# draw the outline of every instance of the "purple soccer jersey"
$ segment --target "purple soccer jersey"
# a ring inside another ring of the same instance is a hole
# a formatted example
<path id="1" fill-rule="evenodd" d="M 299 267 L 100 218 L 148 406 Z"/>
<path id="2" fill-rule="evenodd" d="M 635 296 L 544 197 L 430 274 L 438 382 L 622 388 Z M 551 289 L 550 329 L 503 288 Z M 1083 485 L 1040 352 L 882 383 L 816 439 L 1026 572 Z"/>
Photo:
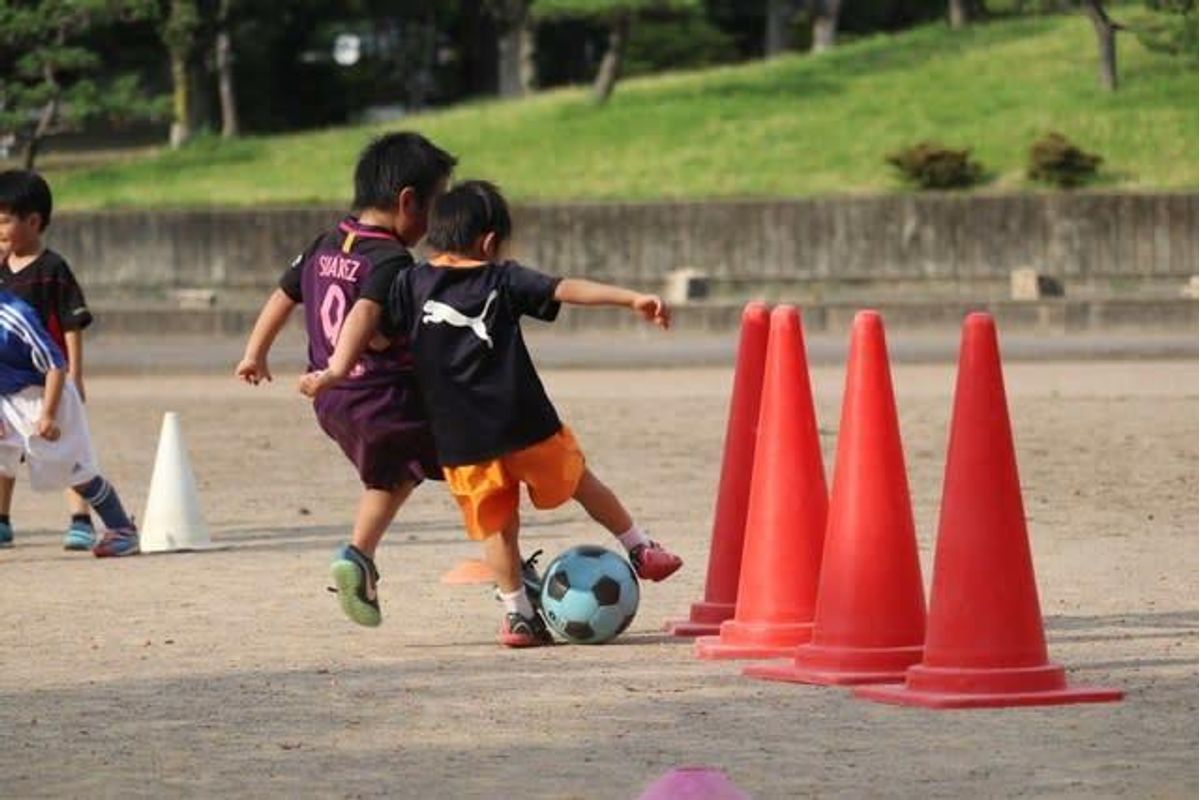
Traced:
<path id="1" fill-rule="evenodd" d="M 386 287 L 400 270 L 412 266 L 413 260 L 406 247 L 387 229 L 363 224 L 353 217 L 347 217 L 333 230 L 323 235 L 296 259 L 280 281 L 280 287 L 291 299 L 304 305 L 305 323 L 309 341 L 308 358 L 310 370 L 325 369 L 334 351 L 341 328 L 355 301 L 361 297 L 368 282 L 377 287 Z M 360 386 L 394 385 L 399 376 L 412 373 L 412 359 L 405 341 L 401 336 L 380 349 L 368 348 L 350 374 L 347 385 Z"/>

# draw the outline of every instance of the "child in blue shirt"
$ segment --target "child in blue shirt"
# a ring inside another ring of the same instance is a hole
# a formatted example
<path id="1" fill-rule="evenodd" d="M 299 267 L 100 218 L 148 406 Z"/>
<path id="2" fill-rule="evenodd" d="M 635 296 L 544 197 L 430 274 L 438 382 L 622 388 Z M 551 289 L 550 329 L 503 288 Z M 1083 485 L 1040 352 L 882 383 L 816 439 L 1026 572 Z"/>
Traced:
<path id="1" fill-rule="evenodd" d="M 66 379 L 66 359 L 32 307 L 11 293 L 0 288 L 0 475 L 13 478 L 22 460 L 28 464 L 31 485 L 36 492 L 74 488 L 98 514 L 107 529 L 92 551 L 98 557 L 136 555 L 140 550 L 137 530 L 122 505 L 114 487 L 98 473 L 83 402 L 74 384 Z M 11 546 L 11 535 L 0 539 L 0 546 Z"/>

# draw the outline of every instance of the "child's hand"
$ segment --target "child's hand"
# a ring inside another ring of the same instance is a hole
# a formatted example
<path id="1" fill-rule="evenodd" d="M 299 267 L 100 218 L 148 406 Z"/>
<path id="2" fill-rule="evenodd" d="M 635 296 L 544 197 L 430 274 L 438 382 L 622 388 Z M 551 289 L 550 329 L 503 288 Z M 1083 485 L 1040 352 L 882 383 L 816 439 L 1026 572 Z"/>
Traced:
<path id="1" fill-rule="evenodd" d="M 662 298 L 656 295 L 644 295 L 636 296 L 631 307 L 644 318 L 665 330 L 669 328 L 671 313 L 669 308 Z"/>
<path id="2" fill-rule="evenodd" d="M 301 394 L 311 398 L 315 398 L 323 391 L 329 388 L 338 381 L 328 370 L 321 370 L 302 375 L 298 383 L 298 388 Z"/>
<path id="3" fill-rule="evenodd" d="M 236 366 L 235 375 L 243 381 L 252 385 L 257 385 L 264 380 L 268 382 L 272 381 L 272 376 L 265 358 L 257 359 L 246 357 Z"/>
<path id="4" fill-rule="evenodd" d="M 38 420 L 36 424 L 36 435 L 48 441 L 56 441 L 60 438 L 61 432 L 59 428 L 53 419 L 42 415 Z"/>

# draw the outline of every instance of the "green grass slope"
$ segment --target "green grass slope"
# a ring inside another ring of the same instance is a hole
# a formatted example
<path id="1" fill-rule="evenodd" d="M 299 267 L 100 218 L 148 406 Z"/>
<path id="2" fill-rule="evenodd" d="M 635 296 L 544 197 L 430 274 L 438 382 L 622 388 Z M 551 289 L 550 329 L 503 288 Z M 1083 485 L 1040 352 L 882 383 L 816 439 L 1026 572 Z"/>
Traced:
<path id="1" fill-rule="evenodd" d="M 1123 35 L 1120 45 L 1121 90 L 1111 95 L 1097 87 L 1094 36 L 1082 15 L 995 22 L 955 33 L 940 25 L 852 42 L 823 57 L 795 55 L 770 62 L 627 81 L 606 107 L 594 108 L 584 90 L 551 91 L 522 101 L 474 103 L 385 125 L 226 141 L 203 139 L 180 152 L 153 153 L 90 168 L 49 172 L 62 206 L 71 208 L 346 203 L 355 154 L 371 136 L 395 127 L 419 129 L 461 158 L 459 176 L 491 178 L 520 200 L 617 199 L 783 196 L 897 191 L 900 186 L 883 156 L 897 148 L 926 138 L 973 150 L 992 176 L 984 191 L 1028 189 L 1023 172 L 1029 144 L 1039 134 L 1057 129 L 1105 159 L 1100 185 L 1110 189 L 1197 187 L 1197 71 L 1142 47 L 1133 36 Z"/>

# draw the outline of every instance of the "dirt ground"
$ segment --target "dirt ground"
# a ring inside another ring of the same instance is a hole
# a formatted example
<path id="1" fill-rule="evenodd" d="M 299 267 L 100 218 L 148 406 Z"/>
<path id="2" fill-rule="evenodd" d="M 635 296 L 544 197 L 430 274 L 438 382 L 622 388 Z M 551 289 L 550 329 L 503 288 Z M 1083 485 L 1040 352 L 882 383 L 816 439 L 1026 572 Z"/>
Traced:
<path id="1" fill-rule="evenodd" d="M 358 491 L 349 468 L 316 428 L 290 377 L 256 391 L 217 376 L 97 378 L 89 383 L 91 417 L 103 465 L 135 512 L 144 507 L 162 411 L 180 411 L 208 520 L 223 551 L 104 561 L 60 550 L 63 499 L 19 489 L 14 509 L 17 545 L 0 556 L 0 797 L 214 797 L 631 798 L 660 774 L 680 764 L 717 765 L 753 797 L 1195 797 L 1197 792 L 1197 365 L 1194 361 L 1009 364 L 1005 370 L 1050 650 L 1077 684 L 1119 685 L 1129 694 L 1121 704 L 999 711 L 929 712 L 855 701 L 842 691 L 742 679 L 735 664 L 696 661 L 689 643 L 660 636 L 660 626 L 701 596 L 730 375 L 727 369 L 550 371 L 548 388 L 600 474 L 626 499 L 641 521 L 688 559 L 684 571 L 667 584 L 646 587 L 632 631 L 613 645 L 506 652 L 492 642 L 500 610 L 484 587 L 444 587 L 437 577 L 474 552 L 439 486 L 424 487 L 402 514 L 381 550 L 383 627 L 365 631 L 343 619 L 325 586 L 328 557 L 344 534 Z M 927 583 L 954 377 L 951 366 L 902 365 L 894 372 Z M 530 514 L 525 541 L 552 554 L 576 542 L 604 540 L 578 510 Z M 829 467 L 843 381 L 840 369 L 820 366 L 812 374 Z"/>

